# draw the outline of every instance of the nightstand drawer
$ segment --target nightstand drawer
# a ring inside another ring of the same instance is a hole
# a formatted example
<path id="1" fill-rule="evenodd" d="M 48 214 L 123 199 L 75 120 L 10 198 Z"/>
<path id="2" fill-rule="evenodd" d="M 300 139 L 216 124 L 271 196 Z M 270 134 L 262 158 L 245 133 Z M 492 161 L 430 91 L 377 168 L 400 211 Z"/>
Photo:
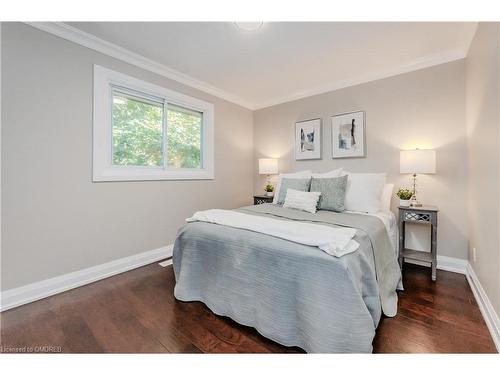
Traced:
<path id="1" fill-rule="evenodd" d="M 399 221 L 404 222 L 416 223 L 437 225 L 437 207 L 433 206 L 413 207 L 405 207 L 399 206 Z"/>
<path id="2" fill-rule="evenodd" d="M 403 219 L 404 221 L 417 222 L 430 222 L 432 218 L 432 214 L 429 212 L 423 212 L 405 211 L 403 215 Z"/>
<path id="3" fill-rule="evenodd" d="M 273 197 L 263 196 L 254 196 L 254 205 L 257 205 L 267 203 L 272 203 L 273 201 Z"/>

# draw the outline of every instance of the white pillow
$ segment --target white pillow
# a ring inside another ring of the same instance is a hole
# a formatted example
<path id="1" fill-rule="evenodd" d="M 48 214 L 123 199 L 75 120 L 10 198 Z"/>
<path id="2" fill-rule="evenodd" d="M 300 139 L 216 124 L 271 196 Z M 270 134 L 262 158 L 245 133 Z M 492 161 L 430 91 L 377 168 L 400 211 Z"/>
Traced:
<path id="1" fill-rule="evenodd" d="M 311 171 L 307 170 L 308 171 L 302 171 L 293 173 L 283 174 L 279 174 L 276 184 L 273 201 L 274 204 L 277 204 L 281 182 L 282 177 L 283 178 L 292 179 L 299 179 L 310 178 L 311 176 Z"/>
<path id="2" fill-rule="evenodd" d="M 385 184 L 382 194 L 381 203 L 381 210 L 384 211 L 390 211 L 391 205 L 392 196 L 394 187 L 394 184 Z"/>
<path id="3" fill-rule="evenodd" d="M 312 174 L 312 178 L 334 178 L 342 176 L 343 169 L 341 168 L 340 168 L 324 173 L 314 173 Z"/>
<path id="4" fill-rule="evenodd" d="M 306 192 L 293 189 L 287 189 L 287 193 L 285 199 L 283 207 L 296 209 L 312 213 L 316 213 L 317 205 L 319 199 L 321 194 L 320 192 Z"/>
<path id="5" fill-rule="evenodd" d="M 352 173 L 346 172 L 348 175 L 348 180 L 345 201 L 345 206 L 346 210 L 368 213 L 375 213 L 381 210 L 382 206 L 382 194 L 386 180 L 386 173 Z"/>

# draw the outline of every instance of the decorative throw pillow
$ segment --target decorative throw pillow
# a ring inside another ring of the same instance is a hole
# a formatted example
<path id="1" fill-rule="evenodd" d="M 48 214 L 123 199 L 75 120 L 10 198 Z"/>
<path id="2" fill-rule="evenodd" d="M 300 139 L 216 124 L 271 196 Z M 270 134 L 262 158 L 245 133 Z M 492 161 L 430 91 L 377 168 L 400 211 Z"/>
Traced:
<path id="1" fill-rule="evenodd" d="M 315 178 L 328 178 L 339 177 L 343 175 L 343 168 L 339 168 L 328 172 L 322 173 L 312 173 L 312 177 Z"/>
<path id="2" fill-rule="evenodd" d="M 343 177 L 327 178 L 312 178 L 310 189 L 311 192 L 320 192 L 321 194 L 318 204 L 318 209 L 339 212 L 343 212 L 345 209 L 345 198 L 348 176 L 341 176 Z"/>
<path id="3" fill-rule="evenodd" d="M 391 207 L 392 194 L 394 189 L 394 184 L 385 184 L 382 195 L 381 204 L 381 210 L 384 211 L 390 211 Z"/>
<path id="4" fill-rule="evenodd" d="M 312 213 L 316 212 L 318 201 L 320 197 L 321 193 L 319 192 L 308 192 L 291 189 L 287 189 L 285 200 L 283 207 L 287 208 L 291 208 L 301 210 Z"/>
<path id="5" fill-rule="evenodd" d="M 273 202 L 273 204 L 277 204 L 278 202 L 278 198 L 281 185 L 281 180 L 285 178 L 294 179 L 300 179 L 311 178 L 311 171 L 307 170 L 303 171 L 284 174 L 279 174 L 276 182 L 275 191 Z M 285 193 L 286 195 L 286 190 Z"/>
<path id="6" fill-rule="evenodd" d="M 310 183 L 311 179 L 309 178 L 304 178 L 300 179 L 296 178 L 282 178 L 281 181 L 280 188 L 277 199 L 277 204 L 283 204 L 287 193 L 287 189 L 292 189 L 300 191 L 308 192 L 310 187 Z"/>
<path id="7" fill-rule="evenodd" d="M 382 207 L 382 194 L 386 181 L 386 173 L 348 173 L 348 180 L 345 201 L 345 209 L 349 211 L 354 211 L 368 213 L 375 213 L 380 211 Z"/>

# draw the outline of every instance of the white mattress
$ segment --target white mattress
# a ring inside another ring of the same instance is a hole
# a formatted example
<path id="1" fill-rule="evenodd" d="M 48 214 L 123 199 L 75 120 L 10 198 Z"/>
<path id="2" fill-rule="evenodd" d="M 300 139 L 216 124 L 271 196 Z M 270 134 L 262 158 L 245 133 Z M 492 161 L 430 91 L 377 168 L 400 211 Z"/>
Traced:
<path id="1" fill-rule="evenodd" d="M 344 211 L 346 212 L 369 215 L 377 217 L 383 222 L 388 234 L 392 244 L 393 244 L 393 249 L 397 256 L 398 242 L 398 227 L 397 223 L 396 218 L 393 212 L 389 211 L 380 211 L 376 213 L 365 213 L 350 211 Z"/>

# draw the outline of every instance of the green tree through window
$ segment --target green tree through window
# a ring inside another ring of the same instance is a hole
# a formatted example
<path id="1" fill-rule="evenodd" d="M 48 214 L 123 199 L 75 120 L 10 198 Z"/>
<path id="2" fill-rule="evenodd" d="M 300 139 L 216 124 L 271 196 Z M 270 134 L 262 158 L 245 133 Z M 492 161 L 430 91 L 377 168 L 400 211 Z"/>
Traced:
<path id="1" fill-rule="evenodd" d="M 168 105 L 167 134 L 168 166 L 176 168 L 202 168 L 201 153 L 202 113 L 187 110 L 173 105 Z"/>
<path id="2" fill-rule="evenodd" d="M 113 136 L 113 165 L 136 166 L 162 166 L 163 162 L 163 105 L 158 103 L 149 102 L 116 93 L 113 96 L 113 112 L 112 110 L 113 124 L 112 130 Z"/>
<path id="3" fill-rule="evenodd" d="M 164 108 L 163 104 L 114 91 L 112 115 L 113 124 L 112 128 L 113 142 L 113 165 L 162 167 L 164 163 L 163 156 L 163 124 Z M 202 168 L 202 148 L 201 144 L 202 130 L 202 113 L 168 104 L 166 121 L 167 125 L 166 143 L 167 147 L 167 167 L 174 168 L 193 168 L 198 169 Z"/>

